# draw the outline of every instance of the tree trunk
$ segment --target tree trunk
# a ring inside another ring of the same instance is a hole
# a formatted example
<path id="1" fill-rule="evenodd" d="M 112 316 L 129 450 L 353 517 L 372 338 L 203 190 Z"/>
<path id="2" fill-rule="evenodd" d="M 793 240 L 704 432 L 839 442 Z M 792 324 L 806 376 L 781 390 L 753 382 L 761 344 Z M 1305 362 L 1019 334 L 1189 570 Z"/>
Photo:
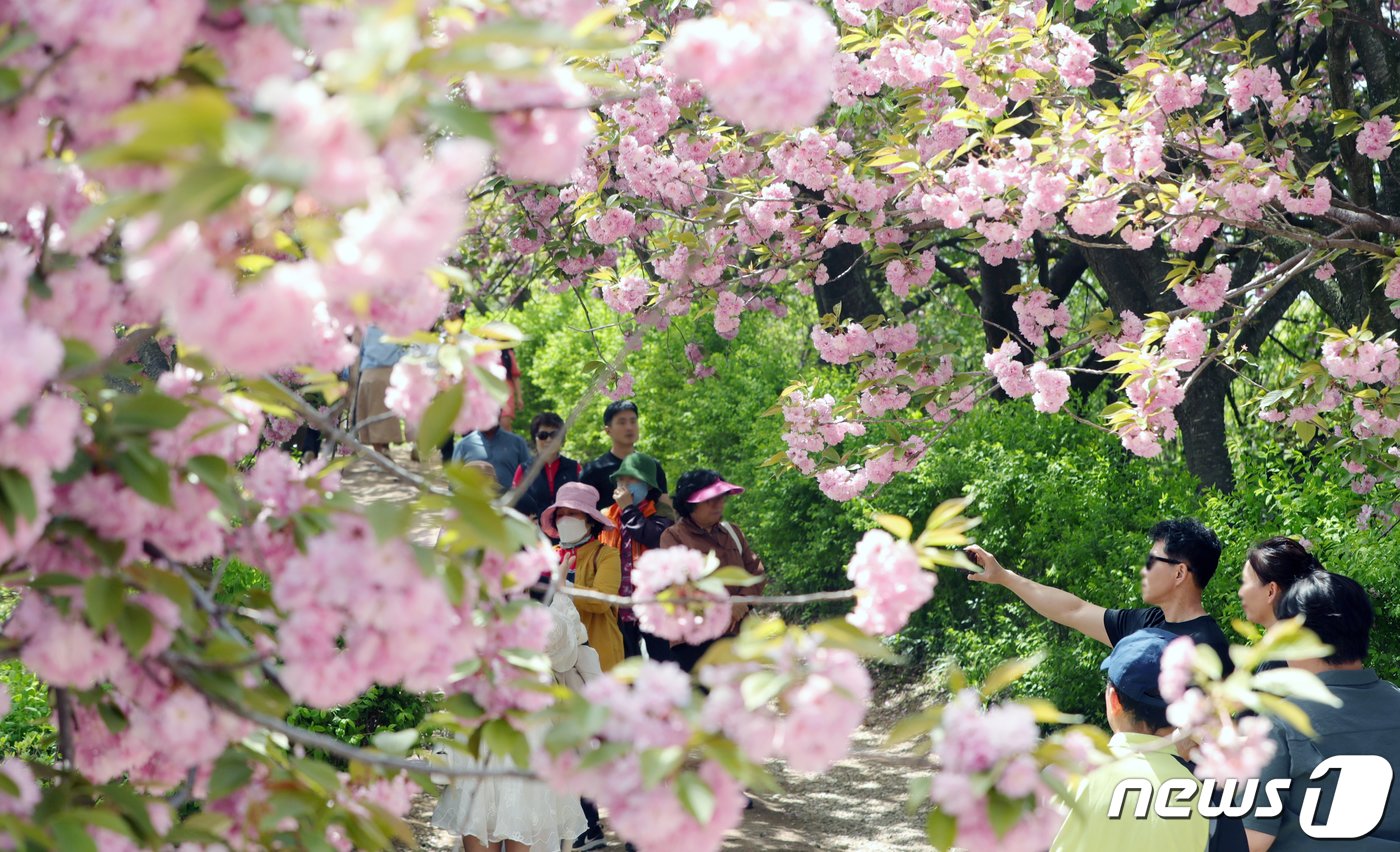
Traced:
<path id="1" fill-rule="evenodd" d="M 1006 292 L 1020 283 L 1020 266 L 1015 260 L 1007 260 L 995 266 L 979 260 L 980 298 L 980 309 L 987 349 L 992 350 L 1001 346 L 1009 336 L 1019 336 L 1019 325 L 1013 308 L 1014 298 Z M 1017 355 L 1019 360 L 1028 360 L 1028 355 L 1023 352 Z"/>
<path id="2" fill-rule="evenodd" d="M 859 245 L 844 243 L 823 252 L 823 262 L 830 277 L 826 283 L 813 289 L 819 314 L 824 315 L 839 311 L 841 317 L 859 322 L 871 316 L 885 316 L 885 311 L 873 289 L 870 266 Z"/>
<path id="3" fill-rule="evenodd" d="M 1226 443 L 1225 401 L 1230 379 L 1229 373 L 1217 364 L 1209 367 L 1192 383 L 1183 402 L 1176 410 L 1186 468 L 1205 486 L 1228 492 L 1234 488 L 1233 470 Z M 1083 251 L 1091 270 L 1104 288 L 1115 311 L 1129 310 L 1140 316 L 1152 311 L 1178 309 L 1181 305 L 1174 295 L 1161 289 L 1168 270 L 1159 248 L 1141 252 L 1085 247 Z"/>
<path id="4" fill-rule="evenodd" d="M 1230 377 L 1228 372 L 1216 362 L 1198 376 L 1189 389 L 1185 399 L 1176 411 L 1187 469 L 1204 485 L 1228 493 L 1234 488 L 1232 463 L 1226 445 L 1226 421 L 1224 408 Z"/>

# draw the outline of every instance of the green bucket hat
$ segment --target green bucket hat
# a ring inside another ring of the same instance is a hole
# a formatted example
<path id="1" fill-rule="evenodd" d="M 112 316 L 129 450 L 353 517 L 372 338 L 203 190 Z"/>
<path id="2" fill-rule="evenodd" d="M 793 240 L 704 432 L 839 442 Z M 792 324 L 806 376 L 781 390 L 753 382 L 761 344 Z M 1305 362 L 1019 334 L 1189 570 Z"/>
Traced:
<path id="1" fill-rule="evenodd" d="M 659 489 L 658 481 L 659 477 L 657 462 L 650 457 L 639 452 L 633 452 L 624 458 L 616 472 L 611 475 L 610 479 L 615 483 L 619 477 L 630 476 L 643 482 L 653 489 Z"/>

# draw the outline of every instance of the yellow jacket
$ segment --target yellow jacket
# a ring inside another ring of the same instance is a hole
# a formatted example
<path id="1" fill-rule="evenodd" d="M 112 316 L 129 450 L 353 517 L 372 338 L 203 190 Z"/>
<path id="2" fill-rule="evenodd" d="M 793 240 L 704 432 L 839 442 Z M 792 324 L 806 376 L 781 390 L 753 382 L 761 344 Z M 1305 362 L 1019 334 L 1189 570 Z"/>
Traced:
<path id="1" fill-rule="evenodd" d="M 616 607 L 605 602 L 584 598 L 573 598 L 574 602 L 589 637 L 589 645 L 598 653 L 602 670 L 606 672 L 624 658 L 623 638 L 618 624 Z M 621 581 L 620 553 L 614 548 L 604 545 L 595 538 L 577 548 L 574 581 L 576 587 L 613 595 L 618 594 Z"/>

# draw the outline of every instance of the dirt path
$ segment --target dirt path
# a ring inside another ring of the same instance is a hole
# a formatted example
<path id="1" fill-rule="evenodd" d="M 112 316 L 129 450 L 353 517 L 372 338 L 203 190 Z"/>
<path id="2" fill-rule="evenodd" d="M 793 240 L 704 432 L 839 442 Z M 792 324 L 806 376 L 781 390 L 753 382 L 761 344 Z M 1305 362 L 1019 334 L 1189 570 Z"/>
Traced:
<path id="1" fill-rule="evenodd" d="M 770 767 L 781 788 L 779 792 L 757 796 L 739 828 L 729 834 L 724 848 L 733 852 L 809 852 L 813 850 L 839 850 L 843 852 L 890 852 L 926 848 L 921 817 L 905 814 L 906 778 L 922 770 L 923 762 L 907 748 L 891 752 L 881 748 L 890 722 L 918 700 L 920 690 L 895 689 L 880 700 L 867 724 L 853 738 L 851 755 L 825 772 L 814 776 L 791 773 L 777 760 Z M 362 503 L 410 500 L 413 491 L 374 466 L 359 461 L 344 471 L 342 489 Z M 462 849 L 459 838 L 429 825 L 437 791 L 427 791 L 418 798 L 409 819 L 421 849 L 439 852 Z M 431 518 L 423 518 L 410 532 L 415 541 L 430 544 L 437 526 Z M 406 448 L 396 448 L 395 459 L 415 471 L 430 472 L 434 465 L 418 465 L 408 460 Z M 609 849 L 621 850 L 623 844 L 611 835 Z"/>

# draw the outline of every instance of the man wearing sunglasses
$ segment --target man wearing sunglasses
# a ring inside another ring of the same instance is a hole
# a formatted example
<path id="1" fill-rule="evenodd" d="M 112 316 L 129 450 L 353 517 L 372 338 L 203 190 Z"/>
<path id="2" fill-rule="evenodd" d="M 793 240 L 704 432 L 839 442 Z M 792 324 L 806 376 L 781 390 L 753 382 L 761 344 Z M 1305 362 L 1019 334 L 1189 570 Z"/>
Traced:
<path id="1" fill-rule="evenodd" d="M 1217 569 L 1222 547 L 1217 536 L 1197 520 L 1187 518 L 1161 521 L 1150 530 L 1151 546 L 1140 573 L 1142 599 L 1147 606 L 1129 609 L 1108 609 L 1084 600 L 1068 592 L 1044 585 L 1003 567 L 992 554 L 975 545 L 967 547 L 967 555 L 983 569 L 969 578 L 1006 587 L 1041 615 L 1076 630 L 1111 647 L 1138 630 L 1155 626 L 1177 635 L 1190 635 L 1196 643 L 1209 645 L 1219 654 L 1227 674 L 1233 667 L 1228 654 L 1229 643 L 1218 623 L 1203 609 L 1202 593 Z"/>
<path id="2" fill-rule="evenodd" d="M 554 504 L 559 487 L 567 483 L 581 481 L 581 463 L 560 454 L 565 439 L 563 419 L 555 412 L 547 411 L 536 415 L 530 423 L 530 433 L 534 443 L 535 455 L 544 462 L 539 472 L 515 504 L 517 510 L 529 517 L 536 518 L 549 506 Z M 518 488 L 534 461 L 529 459 L 515 468 L 511 488 Z"/>

